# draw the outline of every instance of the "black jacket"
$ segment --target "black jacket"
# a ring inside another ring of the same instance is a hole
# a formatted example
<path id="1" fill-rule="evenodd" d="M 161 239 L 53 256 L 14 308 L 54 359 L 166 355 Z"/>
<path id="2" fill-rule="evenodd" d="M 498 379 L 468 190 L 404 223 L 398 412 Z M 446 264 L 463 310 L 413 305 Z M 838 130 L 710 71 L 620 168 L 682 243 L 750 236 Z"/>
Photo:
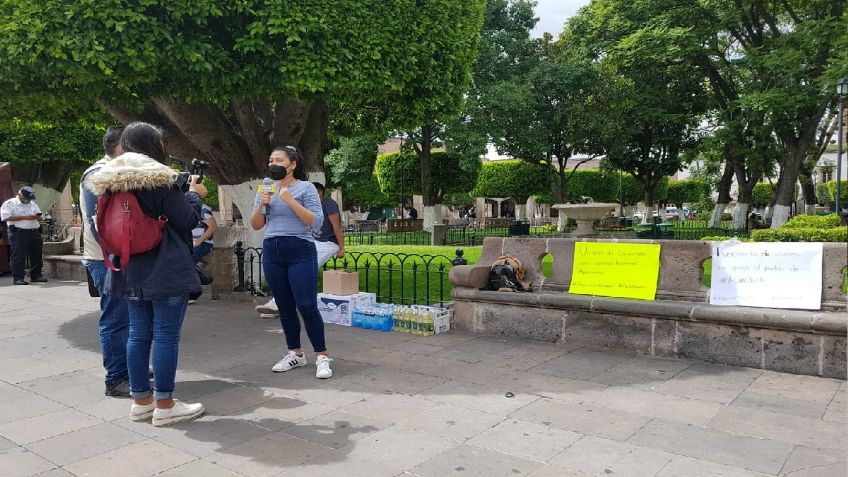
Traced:
<path id="1" fill-rule="evenodd" d="M 175 174 L 173 170 L 144 155 L 133 153 L 126 153 L 109 162 L 91 176 L 87 184 L 95 194 L 101 195 L 108 191 L 132 191 L 136 196 L 143 211 L 151 217 L 166 216 L 169 220 L 164 228 L 162 242 L 151 251 L 132 256 L 128 267 L 120 272 L 110 272 L 105 282 L 105 292 L 122 298 L 148 300 L 161 300 L 201 292 L 201 286 L 192 256 L 192 246 L 191 231 L 200 220 L 200 198 L 194 193 L 186 194 L 174 184 Z"/>

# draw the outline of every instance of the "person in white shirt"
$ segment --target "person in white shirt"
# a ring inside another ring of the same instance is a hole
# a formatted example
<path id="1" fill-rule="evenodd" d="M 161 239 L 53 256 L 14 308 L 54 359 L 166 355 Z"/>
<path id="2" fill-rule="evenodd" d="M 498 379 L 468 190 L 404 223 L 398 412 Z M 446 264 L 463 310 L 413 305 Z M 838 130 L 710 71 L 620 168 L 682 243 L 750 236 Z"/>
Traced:
<path id="1" fill-rule="evenodd" d="M 29 259 L 31 282 L 48 282 L 42 275 L 42 239 L 39 219 L 43 213 L 35 202 L 35 192 L 31 186 L 23 186 L 16 196 L 4 202 L 0 208 L 0 220 L 7 222 L 9 239 L 11 246 L 11 267 L 14 285 L 28 285 L 25 279 L 25 266 L 27 258 Z"/>

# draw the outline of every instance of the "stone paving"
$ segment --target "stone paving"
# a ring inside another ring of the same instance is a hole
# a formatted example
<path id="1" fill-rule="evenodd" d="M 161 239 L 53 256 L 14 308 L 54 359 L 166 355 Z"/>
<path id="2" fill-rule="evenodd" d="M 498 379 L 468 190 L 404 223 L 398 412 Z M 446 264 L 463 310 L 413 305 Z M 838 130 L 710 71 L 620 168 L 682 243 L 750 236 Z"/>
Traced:
<path id="1" fill-rule="evenodd" d="M 0 296 L 0 473 L 5 476 L 322 476 L 529 476 L 533 477 L 616 476 L 846 476 L 846 385 L 843 381 L 533 342 L 506 341 L 457 333 L 426 337 L 327 326 L 328 344 L 335 356 L 333 380 L 315 380 L 313 365 L 277 375 L 269 370 L 282 350 L 282 335 L 277 320 L 260 320 L 249 305 L 204 299 L 190 307 L 184 328 L 176 393 L 180 399 L 203 401 L 209 413 L 197 421 L 161 428 L 128 420 L 130 401 L 104 397 L 97 331 L 97 300 L 88 297 L 85 284 L 70 282 L 12 287 L 4 276 Z"/>

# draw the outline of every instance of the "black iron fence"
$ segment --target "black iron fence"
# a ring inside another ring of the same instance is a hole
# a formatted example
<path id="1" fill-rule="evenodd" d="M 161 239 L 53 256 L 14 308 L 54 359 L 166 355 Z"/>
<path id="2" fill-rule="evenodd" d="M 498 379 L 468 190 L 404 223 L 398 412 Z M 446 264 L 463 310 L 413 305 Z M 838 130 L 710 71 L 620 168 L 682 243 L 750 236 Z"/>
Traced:
<path id="1" fill-rule="evenodd" d="M 569 237 L 571 232 L 575 230 L 575 225 L 569 224 L 560 232 L 555 224 L 533 226 L 527 223 L 517 222 L 505 227 L 483 226 L 449 226 L 446 235 L 446 245 L 476 246 L 481 245 L 485 237 L 505 237 L 526 236 L 540 238 L 548 238 Z M 634 228 L 627 226 L 622 226 L 615 224 L 602 224 L 598 223 L 595 228 L 601 233 L 624 232 L 632 232 Z"/>
<path id="2" fill-rule="evenodd" d="M 344 232 L 344 236 L 345 244 L 349 246 L 368 245 L 430 245 L 431 241 L 431 236 L 429 232 L 423 231 L 414 231 L 384 232 L 358 229 Z"/>
<path id="3" fill-rule="evenodd" d="M 426 255 L 394 253 L 349 252 L 342 258 L 333 258 L 319 271 L 319 291 L 322 285 L 323 271 L 333 269 L 356 271 L 360 274 L 360 290 L 375 293 L 379 302 L 387 303 L 406 304 L 442 305 L 450 299 L 451 286 L 447 276 L 453 265 L 467 264 L 463 251 L 458 249 L 454 258 L 443 255 Z M 262 248 L 244 247 L 242 242 L 237 242 L 234 251 L 236 263 L 237 279 L 235 291 L 246 292 L 266 296 L 270 295 L 265 282 L 262 265 Z"/>

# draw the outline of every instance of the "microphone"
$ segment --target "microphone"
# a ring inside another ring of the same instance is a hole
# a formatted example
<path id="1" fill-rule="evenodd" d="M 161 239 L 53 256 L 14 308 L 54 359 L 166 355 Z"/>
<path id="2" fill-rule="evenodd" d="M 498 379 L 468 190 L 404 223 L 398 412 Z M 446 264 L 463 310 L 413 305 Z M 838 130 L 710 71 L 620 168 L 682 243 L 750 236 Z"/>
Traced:
<path id="1" fill-rule="evenodd" d="M 275 191 L 275 184 L 273 180 L 267 177 L 264 179 L 259 191 L 261 193 L 267 193 L 269 192 L 273 194 Z M 261 211 L 262 215 L 268 215 L 268 209 L 267 205 L 261 205 Z"/>

